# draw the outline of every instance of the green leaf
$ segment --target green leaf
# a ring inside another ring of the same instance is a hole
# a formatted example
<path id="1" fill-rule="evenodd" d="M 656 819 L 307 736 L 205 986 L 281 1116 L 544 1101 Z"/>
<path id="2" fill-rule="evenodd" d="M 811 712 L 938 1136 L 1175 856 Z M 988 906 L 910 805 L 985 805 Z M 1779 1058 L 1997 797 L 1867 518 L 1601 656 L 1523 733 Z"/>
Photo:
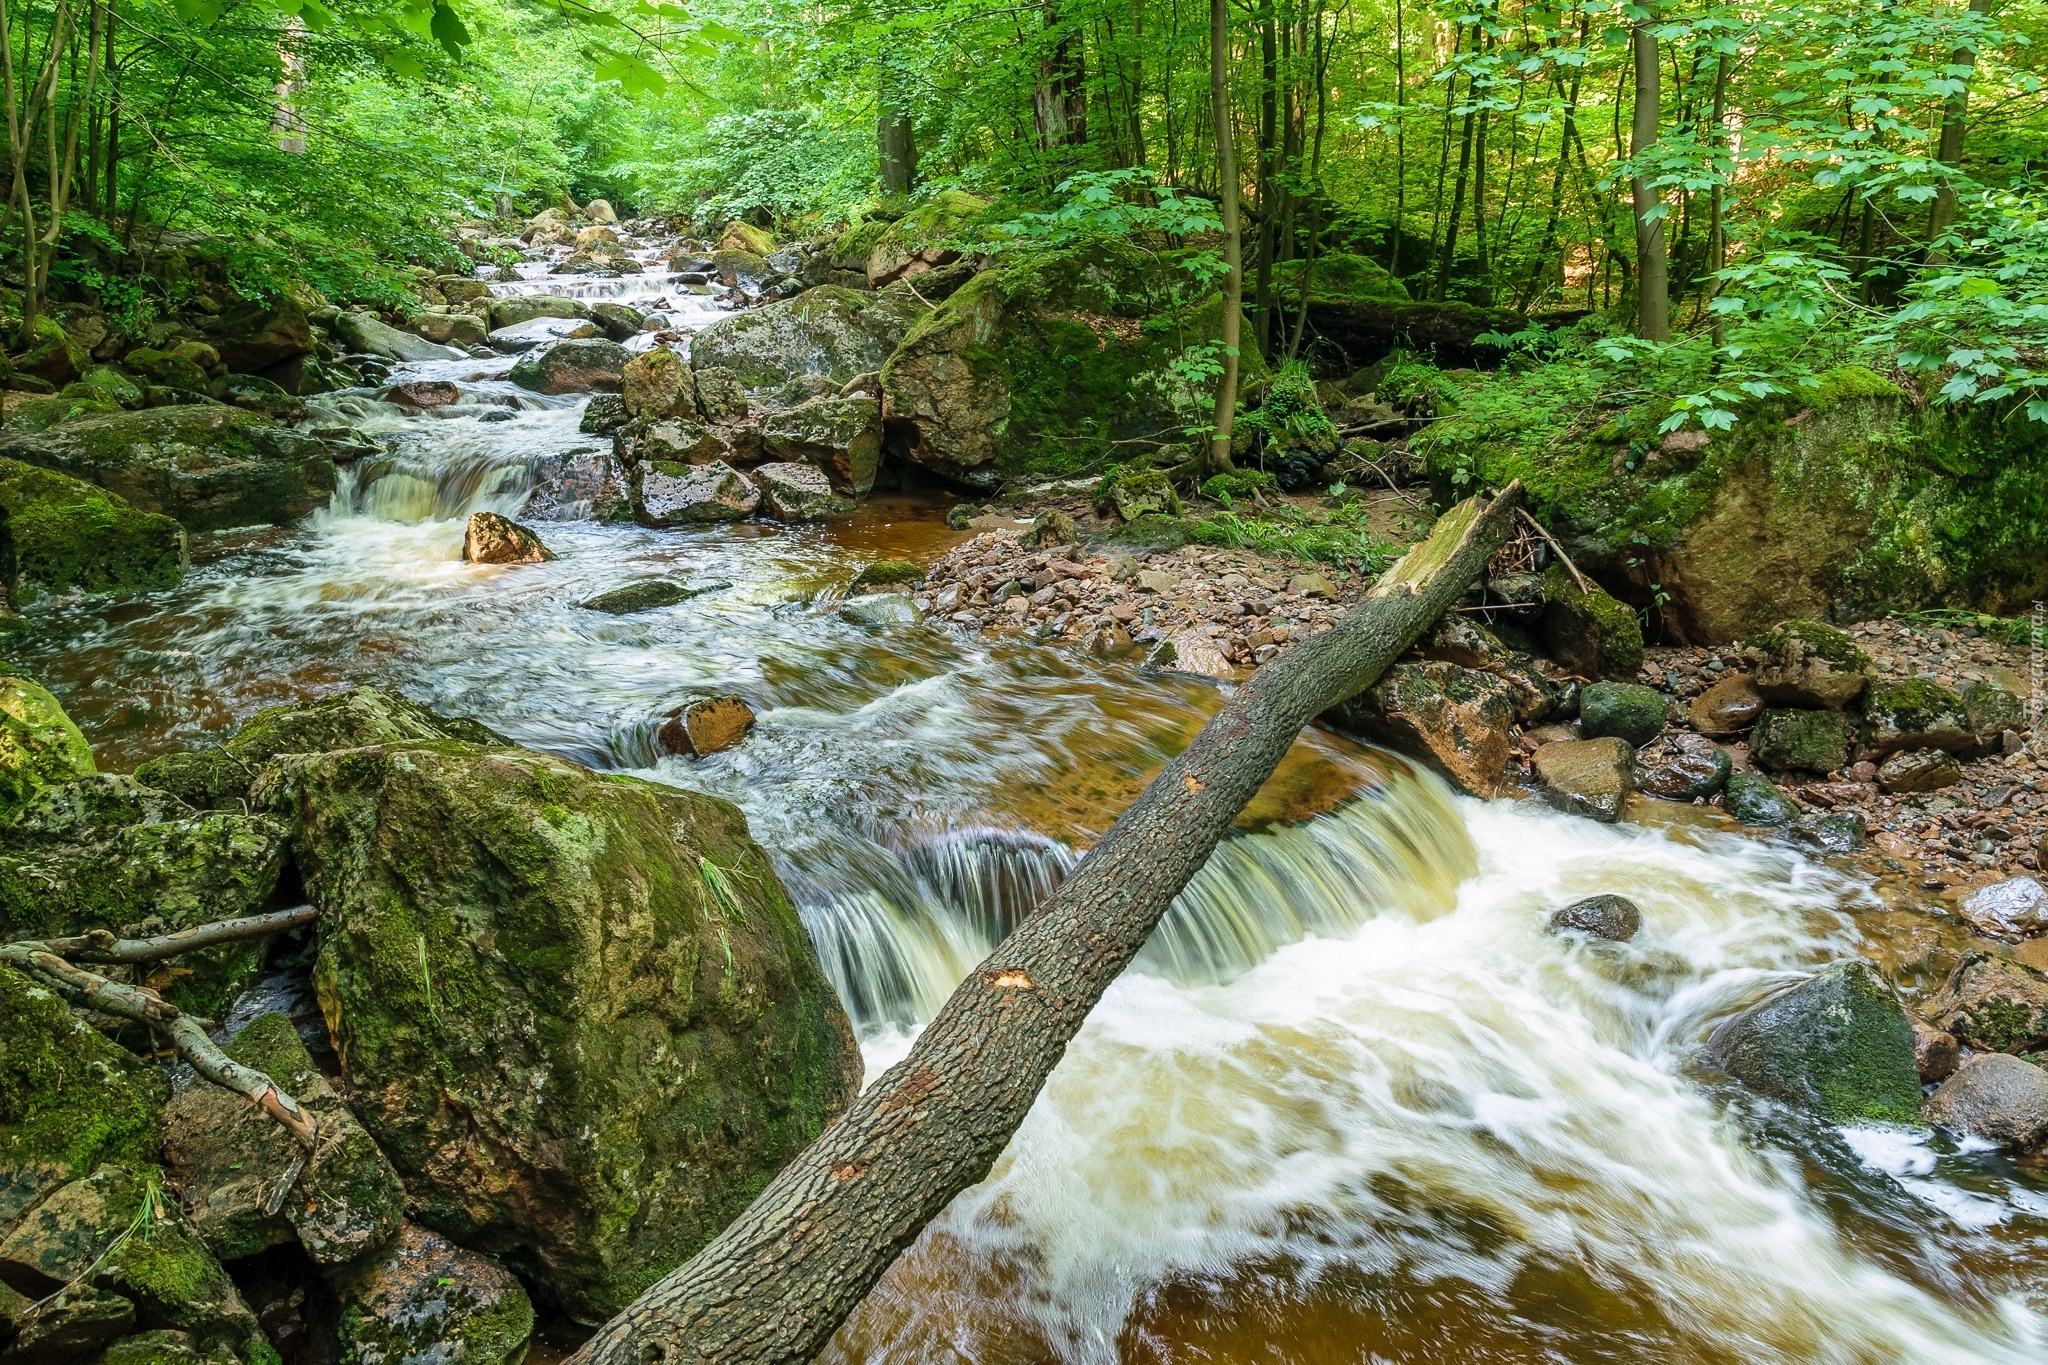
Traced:
<path id="1" fill-rule="evenodd" d="M 452 59 L 461 60 L 464 48 L 472 41 L 471 36 L 456 11 L 444 0 L 436 0 L 430 22 L 430 34 L 442 47 Z"/>

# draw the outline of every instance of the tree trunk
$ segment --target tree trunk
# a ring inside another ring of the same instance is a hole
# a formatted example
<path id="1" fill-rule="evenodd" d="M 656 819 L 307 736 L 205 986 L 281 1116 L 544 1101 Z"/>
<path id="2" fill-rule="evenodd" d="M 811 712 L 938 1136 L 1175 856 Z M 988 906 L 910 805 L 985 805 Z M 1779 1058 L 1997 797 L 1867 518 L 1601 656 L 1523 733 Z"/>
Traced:
<path id="1" fill-rule="evenodd" d="M 1460 157 L 1455 178 L 1445 235 L 1440 251 L 1437 272 L 1430 291 L 1430 299 L 1441 302 L 1446 298 L 1471 165 L 1474 139 L 1476 109 L 1468 107 L 1462 125 Z M 1468 102 L 1474 97 L 1468 85 Z"/>
<path id="2" fill-rule="evenodd" d="M 990 1170 L 1088 1014 L 1312 719 L 1370 684 L 1457 599 L 1511 533 L 1522 493 L 1518 482 L 1489 502 L 1475 497 L 1453 509 L 1337 624 L 1256 673 L 1158 775 L 1050 899 L 962 982 L 904 1060 L 884 1074 L 711 1243 L 607 1324 L 570 1359 L 580 1365 L 807 1365 L 926 1223 Z M 1212 0 L 1213 27 L 1221 30 L 1226 0 Z"/>
<path id="3" fill-rule="evenodd" d="M 1638 336 L 1657 342 L 1669 341 L 1669 306 L 1668 269 L 1661 202 L 1639 163 L 1630 181 L 1637 250 Z M 1640 158 L 1657 142 L 1660 132 L 1661 77 L 1658 46 L 1648 17 L 1635 22 L 1631 34 L 1635 87 L 1630 145 L 1630 158 Z"/>
<path id="4" fill-rule="evenodd" d="M 1937 160 L 1946 167 L 1955 168 L 1960 164 L 1964 143 L 1967 87 L 1952 94 L 1945 102 L 1937 150 Z M 1943 179 L 1930 211 L 1928 234 L 1930 245 L 1926 263 L 1931 267 L 1938 267 L 1946 263 L 1948 256 L 1940 241 L 1955 220 L 1956 195 L 1952 180 Z M 1952 65 L 1973 69 L 1976 55 L 1974 48 L 1957 48 L 1952 57 Z M 1970 0 L 1969 11 L 1979 15 L 1989 14 L 1990 0 Z"/>
<path id="5" fill-rule="evenodd" d="M 1079 40 L 1065 25 L 1057 3 L 1045 5 L 1041 15 L 1044 29 L 1051 34 L 1051 46 L 1039 62 L 1039 79 L 1034 92 L 1034 115 L 1039 148 L 1042 152 L 1086 143 L 1086 112 L 1085 73 Z"/>
<path id="6" fill-rule="evenodd" d="M 1206 476 L 1232 468 L 1230 452 L 1239 382 L 1242 325 L 1243 277 L 1239 177 L 1235 155 L 1235 140 L 1228 75 L 1229 63 L 1228 0 L 1210 0 L 1210 102 L 1217 147 L 1220 211 L 1226 266 L 1220 321 L 1223 373 L 1218 387 L 1212 433 L 1203 467 Z"/>
<path id="7" fill-rule="evenodd" d="M 1405 39 L 1403 0 L 1395 0 L 1395 132 L 1396 142 L 1394 227 L 1389 252 L 1388 273 L 1397 277 L 1399 273 L 1401 240 L 1405 229 Z"/>
<path id="8" fill-rule="evenodd" d="M 917 155 L 912 122 L 908 115 L 884 103 L 878 116 L 877 141 L 882 185 L 887 195 L 900 198 L 909 194 L 916 184 Z"/>
<path id="9" fill-rule="evenodd" d="M 1263 354 L 1270 353 L 1271 297 L 1272 266 L 1277 248 L 1279 220 L 1278 153 L 1279 139 L 1277 18 L 1274 7 L 1278 0 L 1266 0 L 1259 25 L 1261 56 L 1260 117 L 1258 140 L 1258 211 L 1260 231 L 1254 297 L 1255 340 Z"/>

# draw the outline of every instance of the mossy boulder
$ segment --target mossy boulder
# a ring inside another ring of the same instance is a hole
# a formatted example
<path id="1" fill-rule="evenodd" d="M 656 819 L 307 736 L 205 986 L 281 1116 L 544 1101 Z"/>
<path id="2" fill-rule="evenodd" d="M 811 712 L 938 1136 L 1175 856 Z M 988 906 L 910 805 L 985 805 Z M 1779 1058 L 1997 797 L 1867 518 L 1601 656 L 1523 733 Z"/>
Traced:
<path id="1" fill-rule="evenodd" d="M 1753 685 L 1764 700 L 1774 706 L 1841 709 L 1863 694 L 1872 673 L 1871 661 L 1844 632 L 1822 623 L 1804 620 L 1787 620 L 1747 640 L 1754 665 Z"/>
<path id="2" fill-rule="evenodd" d="M 13 373 L 34 376 L 60 388 L 90 367 L 90 354 L 73 339 L 57 320 L 45 314 L 36 317 L 33 341 L 13 361 Z"/>
<path id="3" fill-rule="evenodd" d="M 2048 976 L 2023 964 L 1972 949 L 1964 956 L 1928 1003 L 1925 1014 L 1929 1022 L 1972 1048 L 1990 1052 L 2033 1053 L 2048 1049 Z"/>
<path id="4" fill-rule="evenodd" d="M 1833 773 L 1846 766 L 1855 752 L 1856 721 L 1836 710 L 1807 710 L 1773 707 L 1760 712 L 1750 739 L 1751 756 L 1758 766 L 1773 772 Z"/>
<path id="5" fill-rule="evenodd" d="M 1588 678 L 1626 681 L 1635 677 L 1642 664 L 1644 653 L 1642 630 L 1634 612 L 1594 583 L 1585 591 L 1561 565 L 1552 564 L 1544 575 L 1545 604 L 1541 618 L 1541 634 L 1546 648 L 1557 661 Z"/>
<path id="6" fill-rule="evenodd" d="M 318 1265 L 341 1265 L 377 1251 L 398 1235 L 406 1193 L 395 1171 L 315 1066 L 289 1017 L 273 1012 L 251 1021 L 224 1049 L 231 1060 L 265 1073 L 312 1114 L 320 1128 L 321 1142 L 296 1179 L 291 1176 L 305 1154 L 279 1124 L 240 1095 L 188 1074 L 165 1110 L 165 1163 L 183 1193 L 184 1208 L 202 1239 L 221 1260 L 230 1261 L 296 1241 Z"/>
<path id="7" fill-rule="evenodd" d="M 0 1232 L 4 1232 L 49 1191 L 87 1175 L 104 1163 L 143 1167 L 158 1160 L 160 1119 L 168 1088 L 160 1070 L 113 1043 L 73 1014 L 65 1001 L 12 967 L 0 967 Z"/>
<path id="8" fill-rule="evenodd" d="M 1724 807 L 1731 818 L 1742 824 L 1754 827 L 1769 828 L 1789 826 L 1798 818 L 1798 811 L 1769 778 L 1761 773 L 1748 770 L 1730 773 L 1725 784 Z"/>
<path id="9" fill-rule="evenodd" d="M 864 264 L 869 283 L 875 289 L 935 268 L 956 259 L 961 238 L 969 234 L 973 224 L 989 209 L 989 202 L 965 191 L 940 190 L 924 202 L 887 225 L 875 239 Z"/>
<path id="10" fill-rule="evenodd" d="M 695 420 L 698 416 L 694 380 L 690 366 L 674 352 L 661 346 L 634 357 L 626 363 L 621 372 L 622 398 L 625 413 L 632 418 L 652 419 L 677 418 Z"/>
<path id="11" fill-rule="evenodd" d="M 0 813 L 19 808 L 42 787 L 92 775 L 96 770 L 90 746 L 54 697 L 40 685 L 25 677 L 0 675 Z"/>
<path id="12" fill-rule="evenodd" d="M 861 1056 L 803 925 L 738 809 L 723 801 L 514 748 L 434 741 L 275 757 L 251 798 L 297 827 L 297 868 L 322 917 L 315 982 L 358 1116 L 406 1181 L 417 1221 L 513 1267 L 581 1322 L 603 1321 L 701 1246 L 848 1103 L 859 1082 Z"/>
<path id="13" fill-rule="evenodd" d="M 815 465 L 826 474 L 834 490 L 860 498 L 872 489 L 880 463 L 883 434 L 878 401 L 869 396 L 817 397 L 790 409 L 766 414 L 759 423 L 764 450 L 776 460 Z"/>
<path id="14" fill-rule="evenodd" d="M 12 546 L 11 588 L 25 584 L 42 591 L 129 594 L 176 586 L 189 564 L 186 532 L 170 517 L 137 509 L 115 493 L 60 472 L 0 458 L 0 521 Z M 0 575 L 8 572 L 4 552 L 0 552 Z"/>
<path id="15" fill-rule="evenodd" d="M 1632 683 L 1597 682 L 1584 687 L 1580 694 L 1581 735 L 1586 738 L 1619 737 L 1638 749 L 1664 731 L 1670 706 L 1669 698 L 1655 689 Z"/>
<path id="16" fill-rule="evenodd" d="M 926 575 L 924 569 L 913 562 L 901 560 L 878 560 L 865 565 L 856 575 L 849 588 L 854 592 L 883 590 L 921 582 Z"/>
<path id="17" fill-rule="evenodd" d="M 1914 405 L 1896 386 L 1860 366 L 1844 366 L 1787 395 L 1744 403 L 1726 432 L 1660 434 L 1676 393 L 1704 383 L 1704 376 L 1674 377 L 1675 388 L 1614 405 L 1612 368 L 1569 358 L 1519 370 L 1468 390 L 1457 412 L 1414 441 L 1440 499 L 1455 500 L 1461 489 L 1522 479 L 1534 513 L 1563 538 L 1574 559 L 1644 605 L 1656 599 L 1667 631 L 1692 644 L 1738 640 L 1792 616 L 1815 621 L 1868 610 L 1970 602 L 1988 610 L 2016 611 L 2048 590 L 2048 433 L 2003 422 L 1993 413 Z"/>
<path id="18" fill-rule="evenodd" d="M 560 296 L 536 295 L 515 295 L 490 300 L 490 327 L 497 329 L 513 326 L 540 318 L 567 319 L 587 319 L 590 314 L 589 306 L 581 300 Z"/>
<path id="19" fill-rule="evenodd" d="M 427 1230 L 407 1224 L 398 1238 L 377 1255 L 336 1275 L 336 1286 L 342 1309 L 338 1338 L 347 1365 L 520 1365 L 534 1326 L 534 1311 L 523 1285 L 502 1267 Z"/>
<path id="20" fill-rule="evenodd" d="M 202 1348 L 221 1346 L 244 1352 L 265 1345 L 259 1325 L 230 1278 L 165 1191 L 156 1169 L 109 1164 L 50 1193 L 0 1241 L 0 1277 L 48 1294 L 77 1279 L 131 1301 L 138 1327 L 184 1331 Z"/>
<path id="21" fill-rule="evenodd" d="M 1516 722 L 1516 689 L 1511 683 L 1494 675 L 1446 662 L 1397 662 L 1377 684 L 1328 713 L 1330 722 L 1416 758 L 1463 791 L 1486 800 L 1498 794 L 1504 783 L 1509 752 L 1509 731 Z"/>
<path id="22" fill-rule="evenodd" d="M 12 433 L 31 433 L 42 432 L 83 417 L 113 413 L 121 409 L 99 389 L 73 382 L 56 396 L 29 399 L 15 407 L 0 430 Z"/>
<path id="23" fill-rule="evenodd" d="M 333 455 L 324 443 L 255 413 L 220 405 L 177 405 L 168 407 L 85 418 L 46 433 L 15 436 L 0 443 L 0 456 L 71 475 L 111 490 L 136 509 L 172 517 L 192 532 L 260 524 L 285 524 L 309 514 L 333 492 L 335 476 Z"/>
<path id="24" fill-rule="evenodd" d="M 1301 297 L 1303 278 L 1307 274 L 1309 302 L 1337 304 L 1411 301 L 1411 296 L 1406 286 L 1375 260 L 1353 254 L 1337 253 L 1319 256 L 1310 264 L 1298 258 L 1276 263 L 1272 271 L 1273 292 L 1289 307 L 1296 306 Z"/>
<path id="25" fill-rule="evenodd" d="M 1865 757 L 1878 758 L 1895 753 L 1934 749 L 1960 753 L 1976 744 L 1964 701 L 1954 692 L 1929 679 L 1916 677 L 1896 682 L 1878 682 L 1870 687 L 1863 714 L 1863 744 Z"/>
<path id="26" fill-rule="evenodd" d="M 1912 1025 L 1886 982 L 1867 963 L 1855 959 L 1831 965 L 1800 984 L 1723 1023 L 1708 1041 L 1708 1056 L 1729 1075 L 1760 1094 L 1809 1111 L 1831 1123 L 1880 1122 L 1919 1124 L 1922 1101 Z"/>
<path id="27" fill-rule="evenodd" d="M 735 219 L 727 224 L 717 245 L 718 249 L 743 251 L 764 257 L 774 254 L 779 245 L 773 233 L 740 219 Z"/>
<path id="28" fill-rule="evenodd" d="M 1005 477 L 1068 474 L 1095 467 L 1130 448 L 1117 441 L 1172 439 L 1198 420 L 1211 398 L 1207 386 L 1183 383 L 1172 364 L 1190 348 L 1220 337 L 1221 295 L 1189 299 L 1177 292 L 1179 282 L 1153 259 L 1131 249 L 1105 249 L 1036 257 L 978 274 L 920 320 L 881 369 L 883 415 L 893 450 L 947 478 L 975 488 L 995 488 Z M 1240 356 L 1242 379 L 1249 390 L 1268 373 L 1255 348 L 1246 343 Z"/>
<path id="29" fill-rule="evenodd" d="M 876 373 L 927 309 L 906 291 L 868 293 L 829 285 L 809 289 L 793 297 L 718 318 L 691 338 L 691 364 L 699 370 L 715 367 L 729 371 L 749 390 L 777 390 L 800 376 L 818 376 L 838 387 L 860 375 Z"/>

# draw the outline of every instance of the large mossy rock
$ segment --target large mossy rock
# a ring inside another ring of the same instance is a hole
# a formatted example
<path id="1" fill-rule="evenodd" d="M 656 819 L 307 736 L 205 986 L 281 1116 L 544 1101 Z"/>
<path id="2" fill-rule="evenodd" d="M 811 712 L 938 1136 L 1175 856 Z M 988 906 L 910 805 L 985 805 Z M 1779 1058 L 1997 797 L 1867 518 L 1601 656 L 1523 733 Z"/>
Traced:
<path id="1" fill-rule="evenodd" d="M 157 1161 L 160 1121 L 168 1087 L 160 1071 L 112 1042 L 77 1017 L 60 997 L 11 967 L 0 967 L 0 1235 L 53 1189 L 88 1175 L 105 1162 L 139 1167 Z"/>
<path id="2" fill-rule="evenodd" d="M 498 1265 L 427 1230 L 410 1225 L 380 1253 L 335 1275 L 342 1310 L 338 1333 L 344 1359 L 351 1365 L 520 1365 L 536 1320 L 529 1297 L 517 1278 Z"/>
<path id="3" fill-rule="evenodd" d="M 1862 695 L 1872 672 L 1871 661 L 1844 632 L 1819 622 L 1790 619 L 1751 637 L 1747 642 L 1755 663 L 1754 685 L 1759 695 L 1772 706 L 1841 709 Z"/>
<path id="4" fill-rule="evenodd" d="M 777 389 L 799 376 L 816 375 L 841 386 L 857 376 L 877 372 L 926 310 L 907 290 L 867 293 L 834 286 L 819 286 L 787 299 L 724 316 L 712 322 L 691 339 L 691 364 L 699 370 L 716 367 L 728 370 L 748 389 Z"/>
<path id="5" fill-rule="evenodd" d="M 1396 663 L 1376 685 L 1327 713 L 1333 723 L 1416 758 L 1466 793 L 1488 800 L 1498 794 L 1505 783 L 1510 731 L 1516 722 L 1517 690 L 1511 682 L 1494 675 L 1442 661 Z"/>
<path id="6" fill-rule="evenodd" d="M 602 1321 L 703 1244 L 847 1103 L 858 1086 L 861 1057 L 806 931 L 738 810 L 725 802 L 517 749 L 438 741 L 276 757 L 252 797 L 297 826 L 298 871 L 322 916 L 316 982 L 357 1114 L 405 1179 L 419 1221 L 518 1270 L 580 1321 Z"/>
<path id="7" fill-rule="evenodd" d="M 892 448 L 946 478 L 978 488 L 994 488 L 1005 476 L 1066 474 L 1096 467 L 1116 455 L 1119 440 L 1176 439 L 1209 396 L 1177 383 L 1170 365 L 1188 349 L 1220 337 L 1221 296 L 1184 302 L 1175 296 L 1172 274 L 1136 250 L 1105 249 L 1041 257 L 982 272 L 921 319 L 881 369 L 883 415 Z M 1245 344 L 1239 360 L 1247 390 L 1267 374 L 1255 347 Z"/>
<path id="8" fill-rule="evenodd" d="M 1912 1025 L 1889 988 L 1867 963 L 1854 959 L 1829 966 L 1799 985 L 1757 1005 L 1719 1027 L 1708 1042 L 1708 1055 L 1728 1074 L 1759 1093 L 1812 1112 L 1835 1124 L 1868 1121 L 1918 1124 L 1921 1096 Z"/>
<path id="9" fill-rule="evenodd" d="M 1738 640 L 1792 616 L 1809 619 L 1969 600 L 1988 610 L 2015 611 L 2048 590 L 2048 432 L 1937 404 L 1920 411 L 1898 387 L 1861 366 L 1843 366 L 1788 395 L 1746 403 L 1730 431 L 1658 433 L 1676 394 L 1652 394 L 1618 410 L 1611 405 L 1612 371 L 1568 359 L 1507 375 L 1469 392 L 1457 411 L 1414 441 L 1440 499 L 1453 500 L 1458 489 L 1523 479 L 1534 513 L 1563 538 L 1575 561 L 1646 605 L 1658 598 L 1665 630 L 1688 643 Z"/>
<path id="10" fill-rule="evenodd" d="M 1544 575 L 1545 604 L 1540 624 L 1543 639 L 1552 656 L 1569 669 L 1589 678 L 1629 682 L 1640 670 L 1644 656 L 1643 634 L 1635 613 L 1595 583 L 1584 589 L 1561 565 L 1552 564 Z"/>
<path id="11" fill-rule="evenodd" d="M 96 771 L 91 747 L 52 694 L 29 678 L 0 675 L 0 812 L 16 810 L 44 786 L 92 775 Z"/>
<path id="12" fill-rule="evenodd" d="M 0 821 L 0 932 L 9 937 L 67 935 L 102 927 L 133 938 L 260 912 L 269 906 L 285 865 L 289 831 L 281 822 L 259 813 L 195 810 L 174 796 L 122 775 L 103 774 L 45 786 Z M 217 1017 L 261 965 L 260 942 L 227 943 L 185 955 L 157 981 L 167 999 L 202 1017 Z"/>
<path id="13" fill-rule="evenodd" d="M 18 436 L 0 443 L 0 456 L 69 474 L 109 489 L 137 509 L 173 517 L 191 532 L 261 524 L 284 524 L 309 514 L 334 491 L 335 471 L 331 450 L 322 442 L 247 410 L 219 405 L 176 405 L 168 407 L 84 418 L 44 433 Z"/>
<path id="14" fill-rule="evenodd" d="M 552 395 L 620 390 L 623 370 L 632 357 L 623 346 L 607 339 L 593 338 L 563 340 L 525 352 L 513 365 L 508 376 L 513 384 L 536 392 Z"/>
<path id="15" fill-rule="evenodd" d="M 940 190 L 921 204 L 884 226 L 869 245 L 864 267 L 870 286 L 877 288 L 927 272 L 954 259 L 963 236 L 969 235 L 973 224 L 989 209 L 988 201 L 961 190 Z"/>
<path id="16" fill-rule="evenodd" d="M 1406 286 L 1377 261 L 1353 254 L 1336 253 L 1319 256 L 1309 263 L 1299 258 L 1274 264 L 1272 271 L 1272 290 L 1287 308 L 1298 306 L 1305 273 L 1308 281 L 1308 298 L 1311 303 L 1344 304 L 1386 302 L 1410 303 L 1412 297 Z"/>
<path id="17" fill-rule="evenodd" d="M 202 327 L 222 363 L 231 371 L 246 374 L 261 374 L 315 349 L 310 322 L 303 308 L 287 294 L 280 294 L 266 301 L 242 300 L 203 321 Z"/>
<path id="18" fill-rule="evenodd" d="M 184 1207 L 201 1237 L 222 1261 L 232 1261 L 296 1240 L 315 1263 L 332 1266 L 360 1259 L 387 1244 L 399 1233 L 406 1193 L 395 1171 L 316 1067 L 289 1017 L 273 1012 L 251 1021 L 224 1049 L 231 1059 L 266 1074 L 316 1118 L 321 1135 L 318 1147 L 296 1179 L 292 1174 L 305 1154 L 279 1124 L 240 1095 L 188 1074 L 166 1108 L 164 1130 L 166 1166 L 183 1192 Z"/>
<path id="19" fill-rule="evenodd" d="M 23 584 L 54 594 L 78 589 L 88 593 L 129 594 L 176 586 L 189 564 L 186 530 L 173 518 L 135 508 L 119 495 L 67 474 L 9 459 L 0 459 L 0 520 L 12 549 L 12 571 L 0 555 L 0 575 L 6 575 L 10 594 Z"/>

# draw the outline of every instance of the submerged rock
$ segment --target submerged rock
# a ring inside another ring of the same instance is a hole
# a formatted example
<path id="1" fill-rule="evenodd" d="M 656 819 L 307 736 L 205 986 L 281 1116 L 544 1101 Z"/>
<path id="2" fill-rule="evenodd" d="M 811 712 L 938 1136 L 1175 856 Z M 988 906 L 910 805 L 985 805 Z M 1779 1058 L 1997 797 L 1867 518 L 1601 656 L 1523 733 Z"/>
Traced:
<path id="1" fill-rule="evenodd" d="M 535 1316 L 525 1289 L 513 1275 L 486 1258 L 460 1248 L 432 1232 L 409 1224 L 383 1253 L 335 1277 L 342 1308 L 339 1343 L 350 1365 L 517 1365 L 525 1355 Z"/>
<path id="2" fill-rule="evenodd" d="M 289 1017 L 274 1012 L 253 1020 L 224 1050 L 232 1060 L 265 1073 L 313 1115 L 320 1129 L 320 1143 L 309 1160 L 284 1128 L 241 1096 L 193 1076 L 166 1106 L 164 1136 L 167 1170 L 184 1192 L 183 1206 L 200 1236 L 219 1259 L 230 1261 L 296 1240 L 316 1264 L 336 1265 L 355 1260 L 388 1243 L 398 1233 L 406 1196 L 397 1174 L 315 1066 Z"/>
<path id="3" fill-rule="evenodd" d="M 657 732 L 657 738 L 665 752 L 701 758 L 732 747 L 742 740 L 757 718 L 752 708 L 737 694 L 692 701 L 672 711 Z"/>
<path id="4" fill-rule="evenodd" d="M 467 562 L 479 564 L 534 564 L 555 560 L 557 556 L 545 546 L 535 532 L 499 514 L 481 511 L 472 514 L 466 528 L 463 556 Z"/>
<path id="5" fill-rule="evenodd" d="M 2048 1075 L 2037 1065 L 1998 1052 L 1973 1059 L 1946 1081 L 1927 1102 L 1925 1114 L 1929 1123 L 1964 1133 L 1987 1138 L 2019 1153 L 2031 1152 L 2048 1142 Z"/>
<path id="6" fill-rule="evenodd" d="M 1641 928 L 1640 908 L 1628 898 L 1613 894 L 1603 894 L 1577 901 L 1553 911 L 1546 924 L 1551 933 L 1573 933 L 1620 942 L 1631 940 Z"/>
<path id="7" fill-rule="evenodd" d="M 418 1222 L 504 1261 L 585 1323 L 603 1320 L 703 1244 L 848 1102 L 858 1086 L 860 1055 L 802 923 L 738 810 L 724 801 L 514 748 L 437 741 L 274 758 L 251 800 L 296 823 L 299 872 L 322 917 L 316 980 L 356 1113 L 405 1180 Z"/>
<path id="8" fill-rule="evenodd" d="M 335 475 L 332 451 L 322 442 L 246 410 L 220 405 L 181 405 L 88 417 L 45 433 L 16 436 L 0 444 L 0 456 L 72 475 L 111 490 L 135 509 L 173 517 L 191 532 L 261 524 L 284 524 L 309 514 L 333 492 Z"/>
<path id="9" fill-rule="evenodd" d="M 581 608 L 614 615 L 624 615 L 676 604 L 686 600 L 704 590 L 673 579 L 651 578 L 604 593 L 578 604 Z"/>
<path id="10" fill-rule="evenodd" d="M 1986 1051 L 2019 1053 L 2048 1049 L 2048 978 L 2031 968 L 1978 951 L 1967 952 L 1924 1009 L 1928 1021 L 1966 1045 Z"/>
<path id="11" fill-rule="evenodd" d="M 1400 662 L 1392 666 L 1377 684 L 1328 713 L 1339 727 L 1354 731 L 1420 760 L 1462 790 L 1485 800 L 1496 795 L 1505 781 L 1509 747 L 1508 731 L 1516 721 L 1513 689 L 1496 676 L 1443 662 Z"/>
<path id="12" fill-rule="evenodd" d="M 1532 761 L 1545 799 L 1560 810 L 1610 823 L 1618 821 L 1634 785 L 1634 749 L 1624 739 L 1608 738 L 1555 742 L 1538 747 Z"/>
<path id="13" fill-rule="evenodd" d="M 1727 1073 L 1755 1092 L 1811 1111 L 1831 1123 L 1870 1121 L 1915 1124 L 1920 1118 L 1921 1098 L 1913 1028 L 1888 986 L 1864 961 L 1841 961 L 1721 1025 L 1708 1040 L 1707 1054 Z"/>

